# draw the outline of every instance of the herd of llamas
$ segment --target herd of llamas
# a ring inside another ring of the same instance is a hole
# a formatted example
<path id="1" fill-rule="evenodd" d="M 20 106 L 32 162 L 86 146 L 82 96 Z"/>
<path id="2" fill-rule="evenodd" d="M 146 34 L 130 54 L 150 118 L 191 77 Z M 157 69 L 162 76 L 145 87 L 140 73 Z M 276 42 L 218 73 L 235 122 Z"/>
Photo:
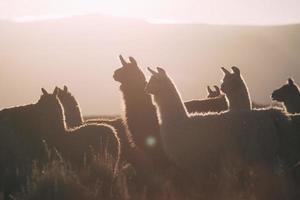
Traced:
<path id="1" fill-rule="evenodd" d="M 159 199 L 165 185 L 171 184 L 182 193 L 181 199 L 279 199 L 300 199 L 300 113 L 300 90 L 291 77 L 287 83 L 270 94 L 273 101 L 281 102 L 283 106 L 261 106 L 252 102 L 248 88 L 239 68 L 234 66 L 230 71 L 225 68 L 221 68 L 224 75 L 221 86 L 207 87 L 208 95 L 206 99 L 183 101 L 175 84 L 165 70 L 159 67 L 155 70 L 148 68 L 151 76 L 148 81 L 134 58 L 130 57 L 128 62 L 120 55 L 121 67 L 114 72 L 113 79 L 119 83 L 125 109 L 122 117 L 112 119 L 102 118 L 84 120 L 78 103 L 65 85 L 63 89 L 56 87 L 51 94 L 42 88 L 42 95 L 36 103 L 18 107 L 6 108 L 0 111 L 0 189 L 5 200 L 10 199 L 14 193 L 20 191 L 32 169 L 32 161 L 37 160 L 43 163 L 46 159 L 44 148 L 53 149 L 75 168 L 82 169 L 86 163 L 92 162 L 94 154 L 110 160 L 113 170 L 112 181 L 117 177 L 125 163 L 130 165 L 135 169 L 134 184 L 134 192 L 146 194 L 149 199 Z M 247 198 L 242 196 L 247 192 L 251 194 Z"/>

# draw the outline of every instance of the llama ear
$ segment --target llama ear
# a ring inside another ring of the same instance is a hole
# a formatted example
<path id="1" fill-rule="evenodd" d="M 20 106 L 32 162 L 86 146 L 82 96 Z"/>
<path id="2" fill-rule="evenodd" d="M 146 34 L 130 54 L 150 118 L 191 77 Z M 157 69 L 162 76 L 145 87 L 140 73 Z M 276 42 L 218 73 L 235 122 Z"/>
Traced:
<path id="1" fill-rule="evenodd" d="M 129 62 L 130 60 L 131 64 L 135 64 L 133 65 L 137 66 L 137 62 L 136 61 L 133 57 L 129 57 Z"/>
<path id="2" fill-rule="evenodd" d="M 219 93 L 217 94 L 221 94 L 220 89 L 217 85 L 214 85 L 214 87 L 216 91 L 217 92 Z"/>
<path id="3" fill-rule="evenodd" d="M 210 87 L 211 86 L 207 86 L 207 90 L 210 95 L 212 92 L 213 92 Z"/>
<path id="4" fill-rule="evenodd" d="M 153 70 L 149 67 L 147 68 L 149 72 L 153 75 L 159 74 L 157 72 Z"/>
<path id="5" fill-rule="evenodd" d="M 221 69 L 224 73 L 226 75 L 230 75 L 230 73 L 226 68 L 222 67 L 221 68 Z"/>
<path id="6" fill-rule="evenodd" d="M 158 73 L 165 74 L 166 74 L 166 72 L 163 68 L 157 67 L 157 69 Z"/>
<path id="7" fill-rule="evenodd" d="M 57 96 L 59 91 L 59 89 L 60 88 L 56 87 L 55 88 L 52 95 L 55 96 Z"/>
<path id="8" fill-rule="evenodd" d="M 64 92 L 68 92 L 68 89 L 66 85 L 64 85 L 64 89 L 63 87 Z"/>
<path id="9" fill-rule="evenodd" d="M 119 60 L 120 58 L 121 63 L 123 66 L 127 65 L 127 63 L 124 59 L 122 55 L 119 55 Z"/>
<path id="10" fill-rule="evenodd" d="M 289 86 L 290 85 L 294 85 L 294 82 L 292 78 L 289 78 L 288 81 Z"/>
<path id="11" fill-rule="evenodd" d="M 240 71 L 238 67 L 234 66 L 231 67 L 231 68 L 234 73 L 234 74 L 239 75 L 240 75 Z"/>
<path id="12" fill-rule="evenodd" d="M 48 92 L 43 88 L 41 88 L 41 90 L 44 95 L 48 95 Z"/>

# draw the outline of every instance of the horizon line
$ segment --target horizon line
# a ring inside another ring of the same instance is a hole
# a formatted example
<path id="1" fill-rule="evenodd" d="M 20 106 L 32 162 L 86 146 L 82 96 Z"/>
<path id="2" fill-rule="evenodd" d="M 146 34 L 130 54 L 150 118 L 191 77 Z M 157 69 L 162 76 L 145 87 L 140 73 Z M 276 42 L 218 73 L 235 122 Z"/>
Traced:
<path id="1" fill-rule="evenodd" d="M 74 13 L 71 13 L 69 14 L 58 14 L 42 15 L 36 16 L 30 15 L 12 18 L 0 18 L 0 20 L 4 20 L 17 23 L 30 23 L 48 21 L 54 21 L 67 19 L 79 17 L 96 16 L 101 16 L 112 17 L 122 19 L 129 19 L 143 21 L 150 24 L 165 25 L 201 25 L 226 26 L 287 26 L 300 24 L 300 20 L 299 22 L 273 23 L 243 23 L 245 24 L 239 23 L 214 23 L 195 21 L 176 20 L 172 19 L 160 18 L 143 18 L 137 17 L 123 16 L 107 14 L 96 13 L 92 14 Z"/>

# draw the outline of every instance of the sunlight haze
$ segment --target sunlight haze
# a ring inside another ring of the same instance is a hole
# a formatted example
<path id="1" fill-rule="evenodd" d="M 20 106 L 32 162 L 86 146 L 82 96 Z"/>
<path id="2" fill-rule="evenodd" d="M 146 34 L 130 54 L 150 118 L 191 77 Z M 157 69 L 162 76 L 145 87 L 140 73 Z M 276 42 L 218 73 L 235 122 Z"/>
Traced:
<path id="1" fill-rule="evenodd" d="M 60 16 L 66 16 L 88 14 L 103 14 L 115 16 L 131 17 L 148 20 L 149 19 L 164 20 L 194 23 L 223 24 L 277 24 L 296 23 L 300 22 L 300 1 L 296 0 L 254 0 L 250 1 L 230 0 L 215 0 L 211 1 L 197 0 L 190 0 L 186 1 L 180 0 L 154 0 L 150 1 L 140 0 L 112 0 L 108 1 L 98 0 L 28 0 L 26 1 L 14 0 L 0 2 L 0 18 L 21 20 L 24 19 L 50 18 L 54 18 Z"/>
<path id="2" fill-rule="evenodd" d="M 147 77 L 150 75 L 145 68 L 160 66 L 166 68 L 175 80 L 184 100 L 206 97 L 206 85 L 219 85 L 222 74 L 220 70 L 221 66 L 229 67 L 233 65 L 239 66 L 246 79 L 253 98 L 256 102 L 269 104 L 271 91 L 285 82 L 288 77 L 293 77 L 300 84 L 300 58 L 298 54 L 300 50 L 300 41 L 299 37 L 300 25 L 300 1 L 296 0 L 281 1 L 277 0 L 263 0 L 241 1 L 237 0 L 217 1 L 183 1 L 175 0 L 159 1 L 125 0 L 121 1 L 115 0 L 108 1 L 92 0 L 29 0 L 25 1 L 11 0 L 9 1 L 0 1 L 0 89 L 1 93 L 0 108 L 32 103 L 38 99 L 41 93 L 41 86 L 51 91 L 57 86 L 67 85 L 78 101 L 84 114 L 122 114 L 120 84 L 113 80 L 112 76 L 115 70 L 121 66 L 117 55 L 134 56 Z M 274 74 L 265 81 L 265 75 L 271 70 Z"/>

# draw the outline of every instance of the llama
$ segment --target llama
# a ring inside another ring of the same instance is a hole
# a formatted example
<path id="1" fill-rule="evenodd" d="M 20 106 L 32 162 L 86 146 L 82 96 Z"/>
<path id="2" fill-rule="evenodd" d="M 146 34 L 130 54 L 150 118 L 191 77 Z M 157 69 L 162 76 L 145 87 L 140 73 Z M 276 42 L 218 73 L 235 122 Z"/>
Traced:
<path id="1" fill-rule="evenodd" d="M 125 121 L 132 136 L 134 142 L 139 149 L 144 152 L 146 157 L 156 166 L 162 166 L 166 164 L 166 158 L 163 150 L 161 144 L 161 140 L 159 132 L 159 128 L 158 119 L 156 113 L 156 109 L 152 102 L 151 96 L 145 93 L 145 87 L 147 83 L 145 76 L 138 66 L 136 61 L 133 57 L 129 57 L 129 62 L 126 62 L 121 55 L 119 57 L 122 65 L 119 69 L 115 70 L 113 77 L 115 81 L 120 82 L 120 89 L 122 93 L 125 110 Z"/>
<path id="2" fill-rule="evenodd" d="M 122 166 L 126 163 L 130 163 L 136 168 L 145 169 L 147 164 L 143 159 L 143 155 L 135 146 L 130 133 L 127 127 L 122 118 L 108 119 L 104 118 L 96 119 L 90 119 L 84 122 L 83 123 L 82 116 L 80 110 L 79 105 L 75 98 L 68 90 L 65 85 L 63 90 L 59 88 L 58 96 L 61 101 L 62 107 L 68 109 L 64 110 L 66 123 L 69 128 L 75 128 L 70 125 L 74 125 L 75 127 L 80 126 L 86 124 L 106 124 L 111 126 L 115 129 L 120 142 L 120 166 Z M 73 121 L 75 123 L 69 123 Z"/>
<path id="3" fill-rule="evenodd" d="M 292 78 L 289 78 L 287 82 L 288 83 L 284 85 L 278 89 L 274 90 L 271 96 L 273 100 L 283 103 L 287 112 L 294 114 L 296 113 L 300 113 L 300 93 L 298 85 L 296 84 Z"/>
<path id="4" fill-rule="evenodd" d="M 46 157 L 41 137 L 39 135 L 37 122 L 39 115 L 39 110 L 37 104 L 31 104 L 29 105 L 7 108 L 0 111 L 0 139 L 1 143 L 0 148 L 0 191 L 3 191 L 5 200 L 10 198 L 9 196 L 14 192 L 19 191 L 26 182 L 27 175 L 31 172 L 32 162 L 34 160 L 44 161 L 43 157 Z"/>
<path id="5" fill-rule="evenodd" d="M 86 124 L 106 124 L 111 126 L 116 130 L 118 138 L 119 138 L 120 142 L 121 151 L 120 160 L 121 162 L 126 161 L 130 161 L 130 152 L 134 151 L 132 146 L 131 148 L 131 137 L 125 126 L 123 121 L 121 118 L 111 119 L 90 119 L 86 121 L 84 121 L 82 116 L 80 107 L 78 102 L 74 96 L 69 91 L 67 86 L 63 86 L 65 87 L 62 89 L 58 88 L 58 97 L 64 109 L 65 119 L 66 124 L 68 128 L 73 128 Z"/>
<path id="6" fill-rule="evenodd" d="M 231 73 L 226 69 L 223 67 L 221 68 L 224 73 L 224 77 L 221 86 L 221 91 L 225 93 L 229 103 L 229 110 L 233 111 L 242 110 L 250 110 L 252 109 L 252 105 L 250 95 L 248 89 L 242 76 L 239 69 L 233 65 L 232 69 L 233 73 Z"/>
<path id="7" fill-rule="evenodd" d="M 20 186 L 24 184 L 28 175 L 31 171 L 33 160 L 45 161 L 47 158 L 43 141 L 45 140 L 49 146 L 57 149 L 62 156 L 73 163 L 77 166 L 83 166 L 84 157 L 92 150 L 98 153 L 106 153 L 107 157 L 112 159 L 114 172 L 117 171 L 119 156 L 119 142 L 114 131 L 110 126 L 102 125 L 86 125 L 71 129 L 67 129 L 65 124 L 63 110 L 57 96 L 58 90 L 56 89 L 53 94 L 49 94 L 45 89 L 42 89 L 43 94 L 37 103 L 24 106 L 5 109 L 0 112 L 0 135 L 2 143 L 0 150 L 0 179 L 1 187 L 4 191 L 5 199 L 9 199 L 9 195 L 16 191 L 20 190 Z"/>
<path id="8" fill-rule="evenodd" d="M 157 107 L 159 111 L 159 116 L 163 146 L 167 154 L 178 166 L 198 180 L 202 180 L 202 184 L 207 185 L 211 180 L 210 175 L 217 173 L 222 168 L 222 164 L 226 163 L 245 162 L 249 166 L 260 166 L 267 172 L 277 165 L 278 152 L 281 152 L 280 136 L 286 131 L 292 131 L 290 123 L 287 117 L 279 110 L 274 109 L 264 110 L 244 110 L 235 112 L 231 112 L 200 114 L 188 114 L 175 85 L 162 68 L 157 68 L 158 72 L 148 68 L 152 75 L 146 87 L 146 91 L 153 95 Z M 272 196 L 275 190 L 266 192 Z M 269 181 L 266 177 L 265 181 Z"/>
<path id="9" fill-rule="evenodd" d="M 58 88 L 58 97 L 60 101 L 63 106 L 65 115 L 66 124 L 68 128 L 71 128 L 82 125 L 84 121 L 81 112 L 80 107 L 74 96 L 69 92 L 67 86 L 63 86 L 65 87 L 62 89 Z"/>
<path id="10" fill-rule="evenodd" d="M 200 112 L 217 112 L 226 111 L 228 108 L 226 97 L 223 93 L 222 95 L 221 92 L 218 86 L 214 86 L 215 90 L 214 92 L 208 85 L 207 88 L 208 94 L 207 99 L 197 100 L 192 100 L 184 102 L 186 108 L 189 113 Z"/>
<path id="11" fill-rule="evenodd" d="M 221 68 L 225 75 L 222 81 L 223 88 L 224 92 L 227 97 L 229 104 L 231 103 L 233 108 L 229 109 L 232 110 L 244 109 L 248 110 L 253 108 L 258 109 L 270 107 L 269 105 L 260 104 L 252 101 L 251 103 L 251 100 L 246 82 L 245 82 L 243 77 L 241 76 L 240 71 L 237 67 L 233 66 L 232 69 L 233 73 L 231 73 L 226 69 L 222 67 L 223 68 Z"/>
<path id="12" fill-rule="evenodd" d="M 58 94 L 58 89 L 57 87 L 51 95 L 44 89 L 42 89 L 43 93 L 38 103 L 39 106 L 43 108 L 41 113 L 40 122 L 42 135 L 50 147 L 54 147 L 61 153 L 63 157 L 69 160 L 77 166 L 82 166 L 84 157 L 87 157 L 89 152 L 93 151 L 97 153 L 105 154 L 113 160 L 113 168 L 117 170 L 120 152 L 120 143 L 115 131 L 111 126 L 103 124 L 86 124 L 73 128 L 67 128 L 66 126 L 64 112 L 63 108 L 57 96 Z"/>
<path id="13" fill-rule="evenodd" d="M 299 145 L 300 141 L 300 136 L 299 132 L 300 128 L 300 94 L 298 85 L 296 84 L 292 78 L 289 78 L 286 84 L 281 87 L 278 89 L 274 90 L 271 96 L 272 100 L 274 100 L 278 102 L 283 103 L 285 110 L 289 113 L 293 123 L 298 131 L 298 138 L 294 139 L 299 142 L 298 143 Z M 291 169 L 292 176 L 295 180 L 298 189 L 299 191 L 300 185 L 300 171 L 299 164 L 297 164 L 293 169 L 292 171 Z"/>

